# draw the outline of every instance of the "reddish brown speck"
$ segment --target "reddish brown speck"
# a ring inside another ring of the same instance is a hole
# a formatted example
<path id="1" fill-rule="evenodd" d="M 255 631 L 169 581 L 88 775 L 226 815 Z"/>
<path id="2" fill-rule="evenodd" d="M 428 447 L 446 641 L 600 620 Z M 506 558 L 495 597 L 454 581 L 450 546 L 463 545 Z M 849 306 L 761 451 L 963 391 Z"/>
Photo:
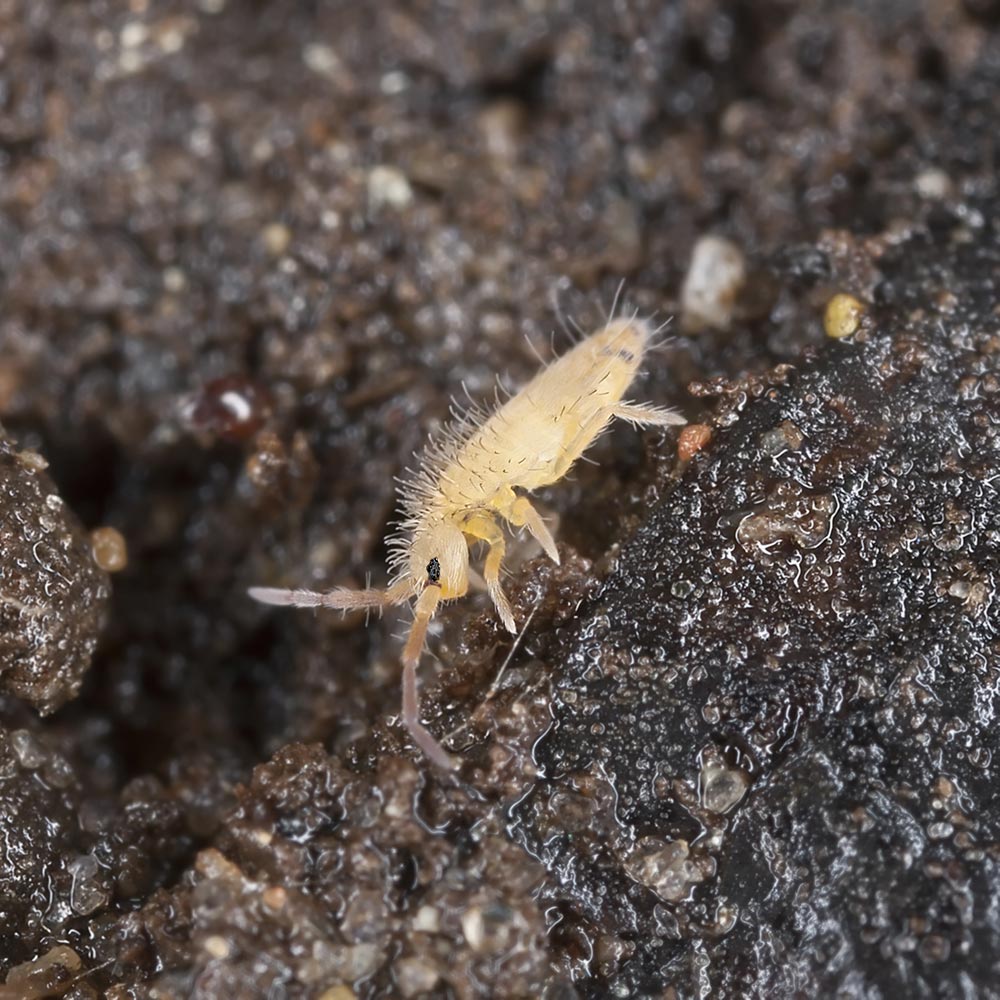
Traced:
<path id="1" fill-rule="evenodd" d="M 706 424 L 690 424 L 681 431 L 678 441 L 678 456 L 683 461 L 687 461 L 706 446 L 712 437 L 712 429 Z"/>
<path id="2" fill-rule="evenodd" d="M 244 441 L 261 429 L 271 409 L 271 401 L 266 389 L 241 375 L 230 375 L 210 381 L 186 400 L 182 408 L 182 418 L 191 430 L 210 439 L 219 438 L 230 441 Z"/>

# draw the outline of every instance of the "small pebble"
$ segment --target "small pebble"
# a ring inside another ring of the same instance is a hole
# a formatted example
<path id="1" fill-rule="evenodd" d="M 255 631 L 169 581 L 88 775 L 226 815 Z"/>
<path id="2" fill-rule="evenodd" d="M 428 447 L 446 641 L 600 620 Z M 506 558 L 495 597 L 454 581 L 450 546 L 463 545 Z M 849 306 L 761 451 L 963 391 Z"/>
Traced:
<path id="1" fill-rule="evenodd" d="M 109 573 L 119 572 L 126 568 L 128 561 L 127 543 L 121 533 L 116 529 L 110 526 L 104 526 L 94 529 L 91 533 L 91 543 L 95 560 L 99 567 Z"/>
<path id="2" fill-rule="evenodd" d="M 748 782 L 746 773 L 741 770 L 706 764 L 701 773 L 701 796 L 702 804 L 706 809 L 719 814 L 725 814 L 742 799 L 746 791 Z"/>
<path id="3" fill-rule="evenodd" d="M 678 455 L 681 461 L 688 461 L 708 444 L 712 437 L 712 428 L 705 424 L 690 424 L 681 431 L 678 440 Z"/>
<path id="4" fill-rule="evenodd" d="M 824 328 L 827 336 L 836 339 L 846 338 L 856 333 L 860 326 L 864 313 L 864 305 L 855 297 L 845 293 L 835 294 L 829 301 L 824 312 Z"/>
<path id="5" fill-rule="evenodd" d="M 682 288 L 681 297 L 683 326 L 691 331 L 708 327 L 724 330 L 729 327 L 737 298 L 746 281 L 746 267 L 742 251 L 730 241 L 716 236 L 703 236 L 696 244 L 693 250 L 690 266 Z"/>
<path id="6" fill-rule="evenodd" d="M 368 180 L 368 198 L 370 207 L 374 211 L 386 206 L 398 210 L 406 207 L 413 201 L 413 191 L 407 178 L 398 168 L 383 165 L 372 168 Z"/>
<path id="7" fill-rule="evenodd" d="M 231 950 L 229 942 L 220 935 L 211 935 L 204 939 L 204 948 L 206 952 L 214 958 L 222 960 L 228 957 Z"/>
<path id="8" fill-rule="evenodd" d="M 336 985 L 325 990 L 318 998 L 318 1000 L 356 1000 L 355 993 L 348 987 L 344 985 Z"/>
<path id="9" fill-rule="evenodd" d="M 76 973 L 82 968 L 82 961 L 75 951 L 64 945 L 57 945 L 44 954 L 34 959 L 12 967 L 8 973 L 5 982 L 7 986 L 24 984 L 26 996 L 56 995 L 55 986 L 60 980 L 65 981 L 65 972 Z M 52 992 L 40 992 L 38 988 L 45 989 L 43 983 L 47 978 L 53 986 Z M 59 990 L 59 994 L 65 991 Z"/>
<path id="10" fill-rule="evenodd" d="M 288 226 L 281 223 L 270 223 L 261 232 L 261 240 L 264 247 L 271 256 L 278 257 L 285 253 L 291 243 L 292 233 Z"/>

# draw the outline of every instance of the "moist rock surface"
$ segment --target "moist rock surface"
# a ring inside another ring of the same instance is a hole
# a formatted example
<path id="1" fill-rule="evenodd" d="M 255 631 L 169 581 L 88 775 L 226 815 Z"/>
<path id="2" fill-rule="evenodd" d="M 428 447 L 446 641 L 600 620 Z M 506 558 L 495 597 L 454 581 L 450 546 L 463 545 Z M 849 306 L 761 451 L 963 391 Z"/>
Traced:
<path id="1" fill-rule="evenodd" d="M 81 524 L 67 506 L 46 470 L 46 461 L 36 452 L 21 449 L 0 429 L 0 550 L 3 562 L 0 571 L 0 691 L 26 700 L 43 714 L 50 713 L 77 694 L 96 647 L 109 597 L 109 579 L 96 563 L 90 541 Z"/>

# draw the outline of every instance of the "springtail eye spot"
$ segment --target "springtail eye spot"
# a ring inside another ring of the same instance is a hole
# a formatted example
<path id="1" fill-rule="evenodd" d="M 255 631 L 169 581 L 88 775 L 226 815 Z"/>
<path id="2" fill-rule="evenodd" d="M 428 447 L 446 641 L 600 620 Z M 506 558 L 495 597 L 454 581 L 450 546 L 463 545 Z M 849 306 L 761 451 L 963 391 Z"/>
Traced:
<path id="1" fill-rule="evenodd" d="M 416 744 L 436 766 L 453 768 L 449 755 L 420 720 L 417 669 L 429 625 L 441 602 L 461 598 L 468 590 L 470 543 L 483 542 L 488 548 L 481 576 L 501 622 L 512 634 L 517 632 L 514 614 L 500 579 L 506 544 L 504 528 L 525 528 L 558 565 L 559 551 L 547 524 L 525 494 L 558 482 L 614 419 L 637 426 L 666 428 L 686 423 L 673 409 L 626 400 L 626 392 L 638 374 L 655 331 L 635 314 L 614 318 L 537 373 L 525 387 L 492 410 L 474 405 L 422 452 L 400 492 L 403 517 L 398 534 L 389 540 L 390 568 L 396 578 L 386 591 L 335 589 L 326 593 L 253 587 L 250 595 L 263 603 L 350 610 L 386 607 L 415 601 L 412 626 L 402 655 L 403 677 L 402 720 Z M 705 441 L 705 429 L 689 431 L 681 449 L 693 454 Z"/>

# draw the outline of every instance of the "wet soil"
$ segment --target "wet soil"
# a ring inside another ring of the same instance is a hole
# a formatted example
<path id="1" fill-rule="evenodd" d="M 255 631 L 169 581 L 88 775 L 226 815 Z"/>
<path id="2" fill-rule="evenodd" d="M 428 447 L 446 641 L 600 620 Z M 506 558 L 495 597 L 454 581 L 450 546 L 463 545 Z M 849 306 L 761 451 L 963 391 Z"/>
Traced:
<path id="1" fill-rule="evenodd" d="M 995 997 L 1000 976 L 1000 803 L 997 786 L 1000 320 L 996 102 L 1000 88 L 1000 9 L 988 0 L 867 3 L 260 3 L 249 0 L 61 4 L 0 2 L 0 534 L 4 546 L 0 655 L 0 998 L 663 997 Z M 652 355 L 636 397 L 680 407 L 696 426 L 680 435 L 618 427 L 538 503 L 559 530 L 559 568 L 524 541 L 511 546 L 507 586 L 524 632 L 493 698 L 486 698 L 512 643 L 480 595 L 443 610 L 424 662 L 425 721 L 461 761 L 455 776 L 434 771 L 398 727 L 400 622 L 266 609 L 245 598 L 249 584 L 327 586 L 382 581 L 395 478 L 447 416 L 451 395 L 491 398 L 497 375 L 514 387 L 571 340 L 562 319 L 595 328 L 624 278 L 627 305 L 673 321 L 674 338 Z M 684 279 L 709 248 L 729 262 L 715 308 L 693 314 Z M 862 303 L 857 323 L 823 321 L 835 293 Z"/>

